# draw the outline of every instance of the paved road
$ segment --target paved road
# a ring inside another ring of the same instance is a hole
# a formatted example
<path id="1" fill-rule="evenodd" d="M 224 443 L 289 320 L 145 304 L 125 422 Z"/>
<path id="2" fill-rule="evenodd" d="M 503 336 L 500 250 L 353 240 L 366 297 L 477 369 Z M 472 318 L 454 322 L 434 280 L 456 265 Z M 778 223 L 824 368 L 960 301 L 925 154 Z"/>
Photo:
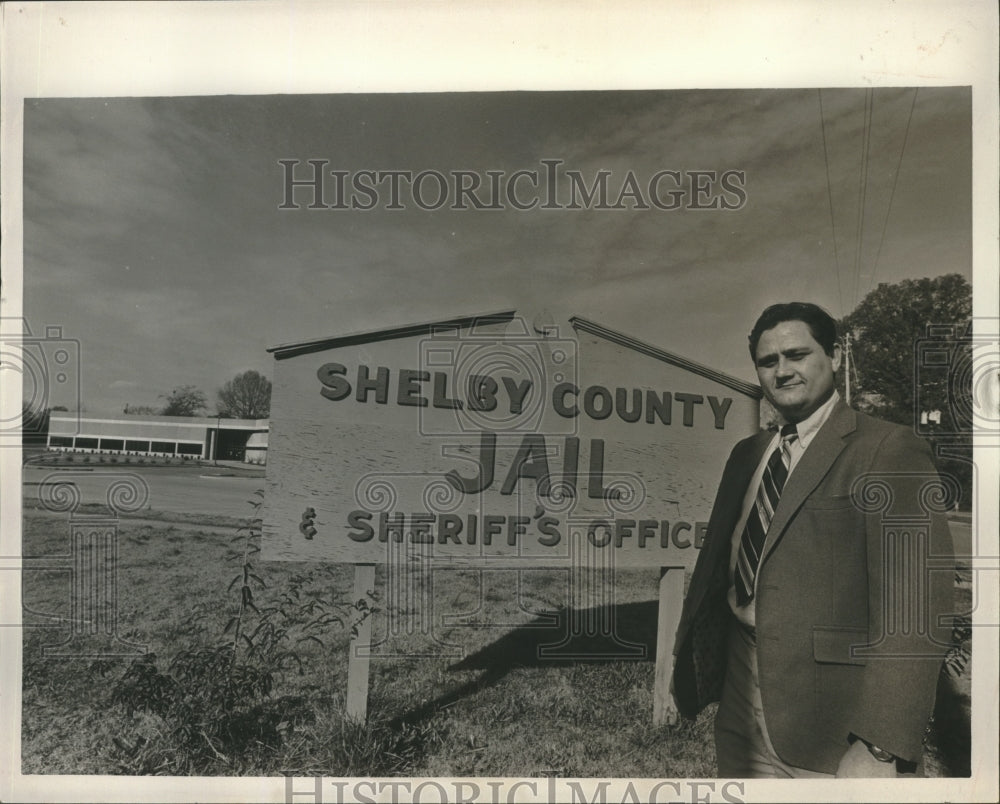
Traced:
<path id="1" fill-rule="evenodd" d="M 260 477 L 225 476 L 226 469 L 202 468 L 156 468 L 130 467 L 120 469 L 62 470 L 29 466 L 24 467 L 24 500 L 38 499 L 40 484 L 61 481 L 72 483 L 79 492 L 81 503 L 106 503 L 107 487 L 117 480 L 129 479 L 148 489 L 148 501 L 144 508 L 152 511 L 223 516 L 241 518 L 249 516 L 252 510 L 248 502 L 256 490 L 265 488 L 265 479 Z M 972 552 L 971 528 L 969 522 L 952 520 L 950 524 L 957 554 L 967 556 Z"/>
<path id="2" fill-rule="evenodd" d="M 248 501 L 256 490 L 265 488 L 265 480 L 261 477 L 224 476 L 211 469 L 184 468 L 178 469 L 163 468 L 149 469 L 130 467 L 120 469 L 66 470 L 25 466 L 23 478 L 23 494 L 26 502 L 39 499 L 40 492 L 50 497 L 52 493 L 52 483 L 69 483 L 77 490 L 81 503 L 106 503 L 108 488 L 117 482 L 131 483 L 147 501 L 142 508 L 154 511 L 223 516 L 242 518 L 251 515 L 252 509 Z M 132 502 L 126 497 L 122 503 L 131 506 Z"/>

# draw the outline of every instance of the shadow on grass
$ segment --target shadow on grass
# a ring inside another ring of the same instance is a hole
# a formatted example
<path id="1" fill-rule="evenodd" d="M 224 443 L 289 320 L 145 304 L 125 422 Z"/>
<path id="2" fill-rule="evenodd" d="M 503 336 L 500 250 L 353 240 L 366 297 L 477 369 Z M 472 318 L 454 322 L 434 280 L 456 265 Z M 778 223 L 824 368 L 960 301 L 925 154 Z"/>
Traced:
<path id="1" fill-rule="evenodd" d="M 592 664 L 616 661 L 653 662 L 656 654 L 657 600 L 586 609 L 563 609 L 554 617 L 539 618 L 509 632 L 494 642 L 449 667 L 450 671 L 484 671 L 479 677 L 393 719 L 391 726 L 415 725 L 431 717 L 439 710 L 495 685 L 516 668 L 567 666 L 571 664 Z"/>

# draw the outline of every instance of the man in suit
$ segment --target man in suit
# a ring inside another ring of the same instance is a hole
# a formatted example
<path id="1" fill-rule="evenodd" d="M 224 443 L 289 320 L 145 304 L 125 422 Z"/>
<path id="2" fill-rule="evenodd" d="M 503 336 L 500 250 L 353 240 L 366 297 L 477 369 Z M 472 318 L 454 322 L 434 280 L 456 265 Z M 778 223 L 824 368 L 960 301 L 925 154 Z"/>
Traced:
<path id="1" fill-rule="evenodd" d="M 764 431 L 735 445 L 724 471 L 703 546 L 691 579 L 677 635 L 672 689 L 680 713 L 693 718 L 708 702 L 720 701 L 714 728 L 720 777 L 792 778 L 897 776 L 919 772 L 924 731 L 932 710 L 941 662 L 949 642 L 953 594 L 952 542 L 943 512 L 948 503 L 927 446 L 907 429 L 856 412 L 842 403 L 833 380 L 842 360 L 834 320 L 813 304 L 789 303 L 766 308 L 749 335 L 750 349 L 762 390 L 784 422 L 778 433 Z"/>

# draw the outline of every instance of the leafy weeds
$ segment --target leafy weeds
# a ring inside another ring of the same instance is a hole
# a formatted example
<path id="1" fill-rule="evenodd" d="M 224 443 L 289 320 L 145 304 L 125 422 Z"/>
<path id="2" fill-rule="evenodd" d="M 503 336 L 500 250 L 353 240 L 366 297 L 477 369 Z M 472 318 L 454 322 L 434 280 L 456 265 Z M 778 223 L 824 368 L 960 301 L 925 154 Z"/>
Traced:
<path id="1" fill-rule="evenodd" d="M 261 521 L 258 514 L 264 492 L 258 491 L 252 501 L 255 516 L 235 534 L 228 558 L 240 564 L 226 591 L 237 599 L 221 633 L 224 640 L 213 646 L 191 646 L 178 651 L 170 661 L 160 661 L 154 653 L 135 659 L 113 686 L 111 699 L 130 719 L 139 714 L 151 716 L 164 725 L 153 740 L 141 735 L 131 740 L 120 734 L 114 741 L 121 770 L 128 773 L 200 773 L 220 763 L 229 768 L 243 766 L 249 753 L 278 750 L 296 730 L 317 720 L 313 706 L 301 695 L 275 695 L 275 689 L 286 672 L 304 673 L 297 646 L 307 641 L 322 644 L 325 628 L 346 623 L 347 606 L 303 592 L 325 569 L 319 567 L 292 577 L 275 602 L 264 602 L 267 584 L 255 564 L 261 548 Z"/>

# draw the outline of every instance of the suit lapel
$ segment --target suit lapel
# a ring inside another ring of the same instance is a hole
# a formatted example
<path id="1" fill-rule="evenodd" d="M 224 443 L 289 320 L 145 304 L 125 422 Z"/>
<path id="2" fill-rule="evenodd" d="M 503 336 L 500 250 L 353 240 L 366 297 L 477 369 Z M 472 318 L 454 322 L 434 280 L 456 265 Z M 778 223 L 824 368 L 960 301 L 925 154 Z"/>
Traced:
<path id="1" fill-rule="evenodd" d="M 717 506 L 713 511 L 708 531 L 709 535 L 703 548 L 704 553 L 699 556 L 691 581 L 688 598 L 685 603 L 685 612 L 693 616 L 711 586 L 723 576 L 728 565 L 733 533 L 742 510 L 744 498 L 753 475 L 773 437 L 772 433 L 763 432 L 755 436 L 738 462 L 734 462 L 732 469 L 724 474 L 717 497 Z"/>
<path id="2" fill-rule="evenodd" d="M 741 514 L 746 493 L 755 471 L 773 437 L 773 433 L 760 433 L 750 446 L 748 459 L 740 462 L 738 469 L 731 481 L 725 484 L 725 488 L 720 487 L 720 494 L 725 501 L 726 507 L 719 518 L 718 525 L 712 528 L 712 533 L 717 535 L 711 547 L 713 551 L 708 557 L 708 564 L 713 574 L 719 564 L 728 565 L 732 541 L 732 535 Z"/>
<path id="3" fill-rule="evenodd" d="M 765 539 L 761 562 L 765 561 L 780 539 L 789 522 L 809 495 L 824 477 L 844 447 L 844 437 L 856 429 L 856 413 L 841 401 L 836 404 L 828 419 L 817 433 L 790 476 L 783 490 Z"/>

